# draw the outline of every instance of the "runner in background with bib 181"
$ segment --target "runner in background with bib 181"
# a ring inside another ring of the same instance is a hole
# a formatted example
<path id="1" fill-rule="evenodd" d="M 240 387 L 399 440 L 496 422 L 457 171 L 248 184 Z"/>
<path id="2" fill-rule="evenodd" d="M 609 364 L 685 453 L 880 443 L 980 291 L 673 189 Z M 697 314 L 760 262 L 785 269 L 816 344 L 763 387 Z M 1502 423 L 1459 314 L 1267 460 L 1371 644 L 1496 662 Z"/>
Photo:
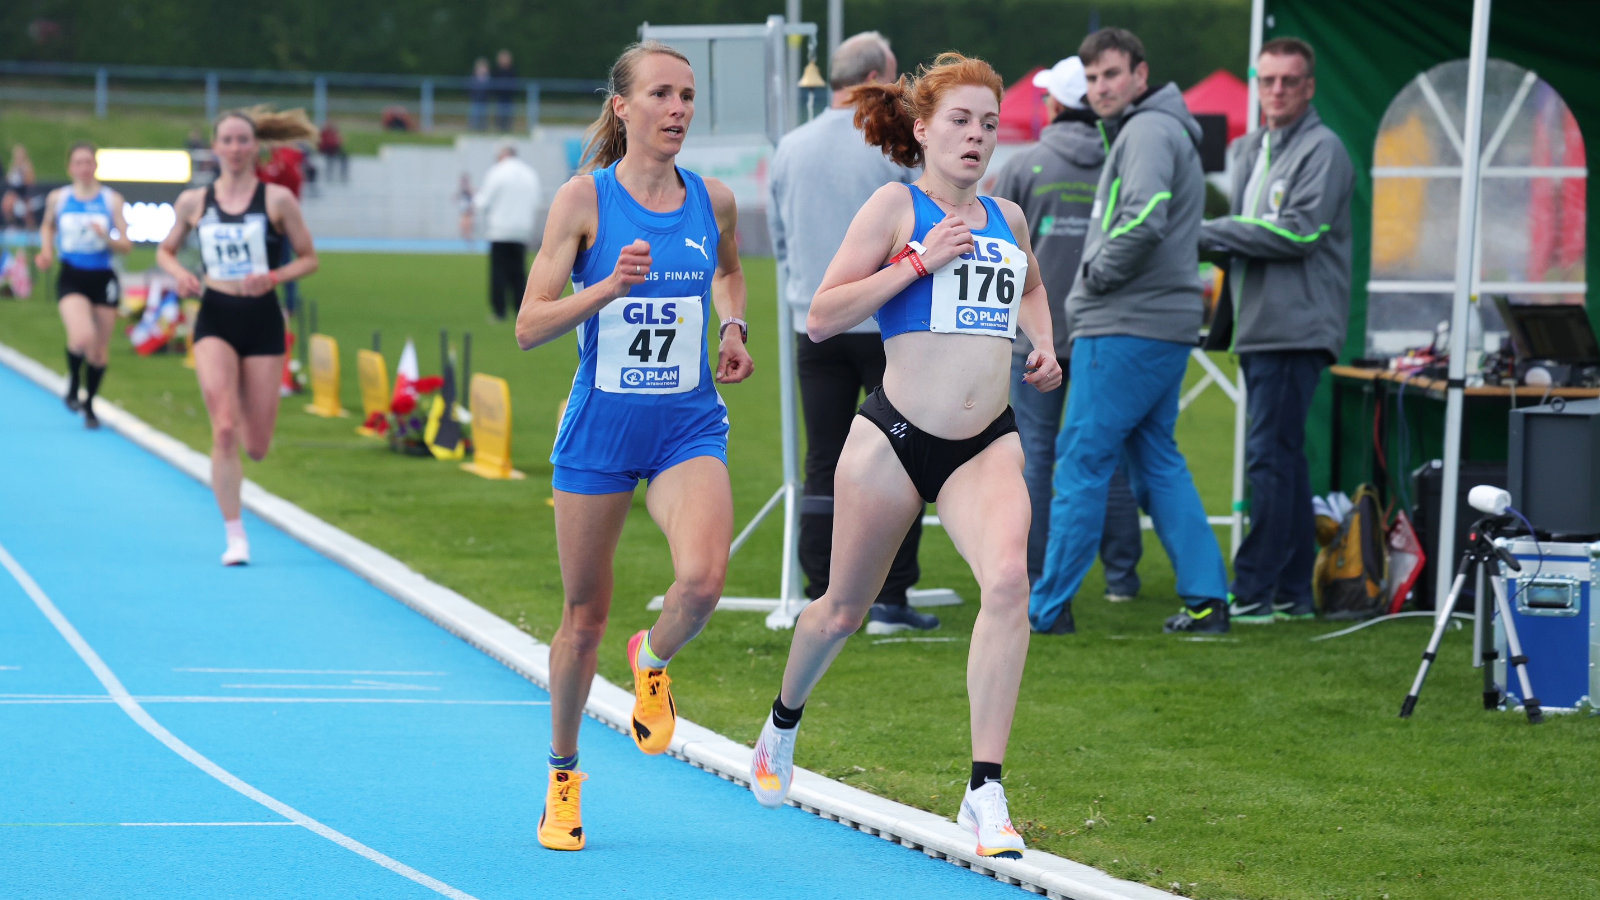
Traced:
<path id="1" fill-rule="evenodd" d="M 669 543 L 675 576 L 655 626 L 632 636 L 627 649 L 636 695 L 631 732 L 642 751 L 655 755 L 668 749 L 676 720 L 666 663 L 704 627 L 722 593 L 732 534 L 733 504 L 726 466 L 728 415 L 713 382 L 742 382 L 753 370 L 745 345 L 745 286 L 735 243 L 736 206 L 727 186 L 674 165 L 695 111 L 695 75 L 684 56 L 663 44 L 647 42 L 630 46 L 614 64 L 601 118 L 591 127 L 584 172 L 565 183 L 554 198 L 516 323 L 517 341 L 525 351 L 577 329 L 579 367 L 552 454 L 557 543 L 565 596 L 562 619 L 550 651 L 552 726 L 547 797 L 537 836 L 544 846 L 559 850 L 583 849 L 577 737 L 611 603 L 613 559 L 638 481 L 647 480 L 647 508 Z M 720 316 L 715 374 L 709 365 L 707 344 L 713 304 Z M 575 293 L 561 296 L 570 275 Z"/>
<path id="2" fill-rule="evenodd" d="M 256 462 L 268 453 L 279 405 L 281 371 L 286 350 L 286 328 L 276 289 L 279 284 L 313 274 L 319 264 L 297 200 L 287 188 L 259 181 L 255 170 L 261 142 L 310 139 L 319 133 L 300 110 L 276 113 L 259 109 L 224 113 L 214 126 L 213 149 L 221 169 L 212 185 L 183 191 L 175 203 L 176 223 L 157 251 L 158 264 L 177 280 L 181 297 L 201 296 L 201 308 L 193 328 L 196 371 L 212 427 L 211 484 L 225 522 L 226 549 L 221 558 L 224 566 L 249 563 L 249 547 L 242 524 L 240 493 L 243 476 L 240 447 Z M 176 255 L 192 230 L 199 233 L 204 283 L 180 263 Z M 292 246 L 296 259 L 284 264 L 284 251 Z"/>

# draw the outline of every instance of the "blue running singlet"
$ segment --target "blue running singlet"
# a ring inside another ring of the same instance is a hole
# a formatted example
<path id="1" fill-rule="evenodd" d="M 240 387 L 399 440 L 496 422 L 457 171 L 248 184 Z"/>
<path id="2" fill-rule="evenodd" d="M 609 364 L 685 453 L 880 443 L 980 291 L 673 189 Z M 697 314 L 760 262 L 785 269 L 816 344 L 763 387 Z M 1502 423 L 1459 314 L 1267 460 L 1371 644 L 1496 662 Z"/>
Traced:
<path id="1" fill-rule="evenodd" d="M 973 229 L 975 251 L 954 260 L 925 277 L 919 278 L 882 305 L 874 315 L 884 340 L 912 330 L 985 335 L 1015 340 L 1019 304 L 1028 268 L 1027 260 L 996 202 L 987 196 L 980 198 L 988 218 L 982 229 Z M 912 196 L 915 219 L 912 240 L 920 241 L 947 215 L 919 187 L 907 184 Z"/>
<path id="2" fill-rule="evenodd" d="M 112 268 L 112 252 L 108 238 L 113 226 L 109 188 L 102 187 L 92 199 L 86 201 L 78 198 L 70 186 L 64 190 L 62 200 L 56 212 L 57 236 L 57 249 L 62 262 L 81 270 L 108 270 Z M 101 230 L 97 231 L 93 225 L 99 225 Z"/>
<path id="3" fill-rule="evenodd" d="M 643 207 L 616 180 L 615 165 L 592 173 L 597 197 L 598 225 L 594 243 L 577 254 L 572 277 L 575 291 L 611 275 L 621 250 L 638 238 L 649 242 L 652 264 L 648 279 L 577 326 L 579 364 L 550 460 L 557 467 L 621 477 L 614 489 L 631 490 L 635 482 L 694 456 L 709 455 L 726 461 L 727 411 L 714 385 L 707 352 L 707 326 L 712 317 L 711 284 L 717 268 L 720 233 L 703 180 L 691 171 L 676 169 L 686 188 L 685 202 L 678 210 L 659 214 Z M 562 486 L 558 477 L 557 489 L 591 493 L 607 492 Z"/>

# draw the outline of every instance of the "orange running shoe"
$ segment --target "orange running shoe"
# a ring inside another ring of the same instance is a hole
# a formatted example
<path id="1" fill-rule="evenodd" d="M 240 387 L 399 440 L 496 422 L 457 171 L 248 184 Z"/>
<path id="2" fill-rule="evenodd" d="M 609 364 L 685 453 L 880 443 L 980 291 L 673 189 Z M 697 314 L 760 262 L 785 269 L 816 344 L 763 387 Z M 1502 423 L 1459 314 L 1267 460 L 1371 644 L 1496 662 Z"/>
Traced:
<path id="1" fill-rule="evenodd" d="M 641 669 L 638 665 L 638 651 L 648 632 L 641 630 L 630 639 L 627 646 L 627 654 L 634 679 L 635 701 L 630 732 L 643 753 L 654 755 L 662 753 L 668 748 L 674 732 L 676 712 L 670 688 L 671 680 L 664 669 Z"/>
<path id="2" fill-rule="evenodd" d="M 561 770 L 551 769 L 545 808 L 538 825 L 538 840 L 544 847 L 554 850 L 573 851 L 584 849 L 585 838 L 581 822 L 581 783 L 588 777 L 584 773 L 574 770 Z"/>

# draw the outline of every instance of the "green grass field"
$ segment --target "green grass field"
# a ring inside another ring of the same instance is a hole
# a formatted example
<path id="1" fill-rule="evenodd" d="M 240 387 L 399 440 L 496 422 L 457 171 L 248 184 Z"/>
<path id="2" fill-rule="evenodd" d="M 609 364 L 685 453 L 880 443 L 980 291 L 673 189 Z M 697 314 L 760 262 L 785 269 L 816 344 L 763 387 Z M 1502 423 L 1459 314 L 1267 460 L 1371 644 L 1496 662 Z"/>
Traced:
<path id="1" fill-rule="evenodd" d="M 1383 624 L 1342 639 L 1310 643 L 1335 627 L 1320 623 L 1237 629 L 1223 641 L 1184 641 L 1160 634 L 1160 621 L 1177 608 L 1169 563 L 1153 536 L 1147 536 L 1143 593 L 1133 604 L 1106 604 L 1097 567 L 1076 604 L 1078 635 L 1033 638 L 1006 770 L 1012 813 L 1031 845 L 1157 887 L 1203 898 L 1600 897 L 1593 836 L 1600 814 L 1596 718 L 1558 715 L 1535 729 L 1519 714 L 1482 711 L 1479 675 L 1468 663 L 1470 632 L 1450 632 L 1413 720 L 1396 718 L 1429 634 L 1425 618 Z M 316 302 L 322 331 L 339 339 L 345 373 L 344 404 L 355 407 L 354 352 L 379 331 L 391 365 L 405 337 L 417 339 L 424 375 L 438 371 L 438 330 L 473 333 L 472 369 L 508 378 L 515 408 L 514 453 L 525 482 L 489 482 L 463 473 L 454 465 L 400 456 L 352 432 L 359 419 L 328 420 L 306 415 L 304 398 L 285 399 L 272 455 L 262 464 L 245 463 L 247 477 L 406 562 L 546 641 L 558 624 L 561 596 L 554 546 L 547 455 L 576 358 L 571 337 L 526 354 L 517 351 L 508 325 L 486 324 L 486 261 L 475 257 L 329 255 L 304 290 Z M 965 680 L 967 641 L 979 600 L 970 574 L 941 530 L 928 529 L 922 549 L 923 586 L 955 588 L 965 605 L 940 609 L 943 643 L 879 643 L 863 634 L 853 638 L 811 701 L 797 762 L 849 784 L 951 817 L 956 811 L 969 761 Z M 738 740 L 752 741 L 778 685 L 790 635 L 767 630 L 760 614 L 723 612 L 673 665 L 681 714 Z M 733 425 L 730 464 L 740 527 L 781 484 L 773 263 L 747 260 L 755 377 L 723 389 Z M 119 337 L 104 392 L 107 398 L 202 452 L 209 447 L 208 426 L 193 377 L 176 356 L 137 358 Z M 625 637 L 654 620 L 644 604 L 671 579 L 667 550 L 639 495 L 616 564 L 616 597 L 600 671 L 626 685 Z M 1215 389 L 1182 415 L 1178 434 L 1210 511 L 1227 509 L 1232 409 Z M 28 302 L 0 302 L 0 340 L 59 368 L 63 341 L 47 284 Z M 732 561 L 727 592 L 739 596 L 771 596 L 778 585 L 780 524 L 773 518 Z M 529 740 L 528 765 L 538 765 L 546 748 Z M 147 251 L 129 265 L 149 266 Z"/>
<path id="2" fill-rule="evenodd" d="M 136 114 L 113 112 L 103 119 L 95 117 L 91 108 L 55 110 L 24 104 L 16 104 L 0 114 L 0 149 L 5 155 L 3 161 L 9 169 L 12 144 L 21 142 L 28 150 L 39 180 L 47 182 L 65 181 L 67 152 L 77 142 L 90 141 L 101 147 L 182 149 L 191 130 L 199 131 L 209 141 L 209 125 L 198 102 L 192 116 L 177 112 L 155 113 L 143 110 Z M 347 153 L 354 155 L 375 155 L 383 144 L 405 143 L 451 145 L 461 128 L 441 127 L 431 133 L 406 133 L 381 130 L 375 117 L 339 119 Z"/>

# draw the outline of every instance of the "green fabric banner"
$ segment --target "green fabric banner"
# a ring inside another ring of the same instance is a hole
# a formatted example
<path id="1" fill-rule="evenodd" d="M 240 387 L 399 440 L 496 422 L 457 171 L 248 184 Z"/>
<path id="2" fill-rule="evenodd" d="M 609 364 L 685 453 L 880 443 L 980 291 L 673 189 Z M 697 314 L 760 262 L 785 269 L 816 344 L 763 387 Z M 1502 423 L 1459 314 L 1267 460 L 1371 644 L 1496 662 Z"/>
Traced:
<path id="1" fill-rule="evenodd" d="M 1317 52 L 1317 91 L 1314 103 L 1325 123 L 1342 138 L 1358 170 L 1352 207 L 1353 253 L 1351 313 L 1344 360 L 1362 356 L 1366 331 L 1367 291 L 1371 258 L 1373 192 L 1371 170 L 1379 125 L 1391 102 L 1412 79 L 1439 64 L 1468 57 L 1473 0 L 1340 0 L 1266 0 L 1265 39 L 1294 35 L 1310 42 Z M 1585 135 L 1600 135 L 1600 70 L 1594 66 L 1596 35 L 1600 35 L 1600 4 L 1578 0 L 1501 0 L 1492 6 L 1488 55 L 1531 70 L 1561 94 Z M 1325 386 L 1315 403 L 1307 435 L 1314 494 L 1328 490 L 1330 454 L 1343 453 L 1340 490 L 1380 477 L 1369 465 L 1372 421 L 1347 414 L 1345 434 L 1358 436 L 1340 448 L 1330 448 L 1331 399 Z M 1596 216 L 1586 216 L 1585 272 L 1600 242 Z M 1600 326 L 1600 296 L 1592 289 L 1587 296 L 1590 320 Z M 1393 471 L 1389 480 L 1409 479 L 1409 472 Z M 1504 409 L 1492 413 L 1499 419 L 1503 430 Z"/>

